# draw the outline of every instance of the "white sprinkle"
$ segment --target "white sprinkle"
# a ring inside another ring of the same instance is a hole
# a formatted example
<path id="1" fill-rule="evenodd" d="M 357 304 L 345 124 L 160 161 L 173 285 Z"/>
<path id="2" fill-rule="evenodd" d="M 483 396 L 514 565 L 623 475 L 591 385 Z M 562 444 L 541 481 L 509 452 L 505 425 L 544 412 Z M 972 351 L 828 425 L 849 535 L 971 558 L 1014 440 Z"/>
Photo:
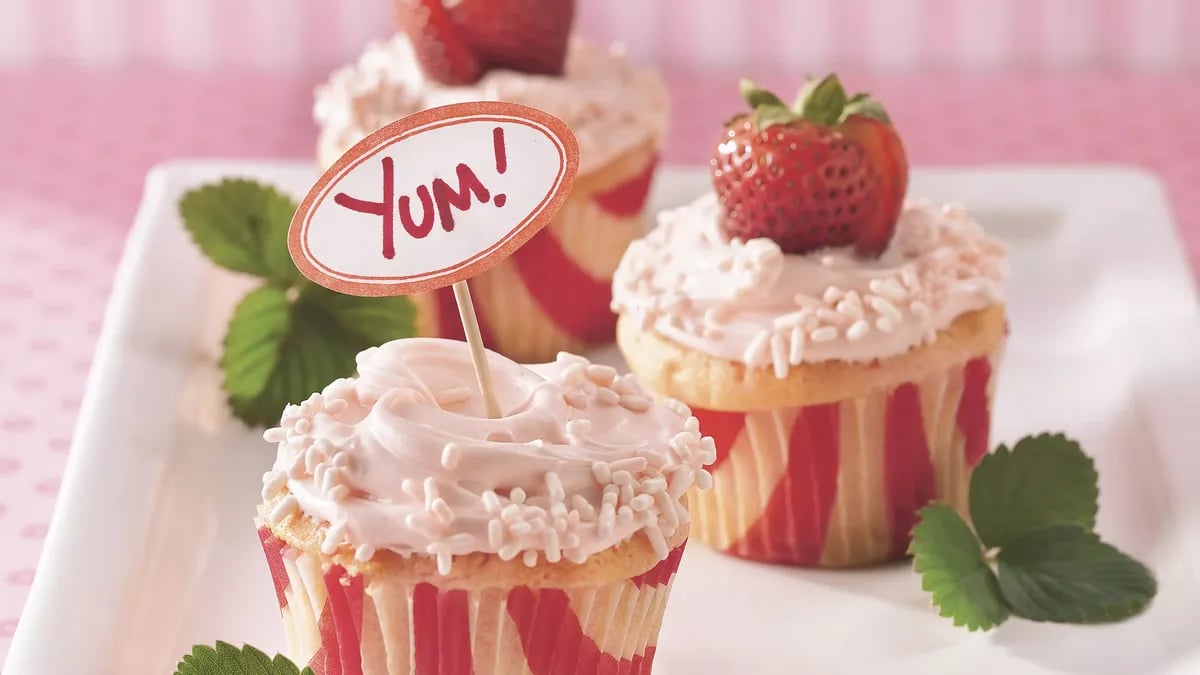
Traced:
<path id="1" fill-rule="evenodd" d="M 564 551 L 564 557 L 573 563 L 578 564 L 585 564 L 588 558 L 587 554 L 577 548 L 572 548 Z"/>
<path id="2" fill-rule="evenodd" d="M 311 432 L 312 428 L 312 424 L 310 420 L 306 418 L 300 418 L 294 426 L 296 434 L 305 435 Z"/>
<path id="3" fill-rule="evenodd" d="M 846 332 L 846 338 L 850 341 L 856 341 L 861 339 L 866 336 L 870 329 L 870 324 L 865 320 L 857 320 Z"/>
<path id="4" fill-rule="evenodd" d="M 509 504 L 501 510 L 500 517 L 506 522 L 511 522 L 515 520 L 520 516 L 521 508 L 519 504 Z"/>
<path id="5" fill-rule="evenodd" d="M 774 374 L 777 379 L 783 379 L 787 377 L 789 368 L 789 364 L 785 339 L 782 335 L 774 335 L 771 339 L 771 350 L 772 362 L 774 369 Z"/>
<path id="6" fill-rule="evenodd" d="M 587 398 L 585 394 L 578 390 L 571 390 L 564 392 L 563 396 L 566 403 L 570 406 L 577 409 L 585 409 L 587 406 Z"/>
<path id="7" fill-rule="evenodd" d="M 828 286 L 823 294 L 822 299 L 827 305 L 834 305 L 842 298 L 844 294 L 842 290 L 835 286 Z"/>
<path id="8" fill-rule="evenodd" d="M 346 485 L 336 485 L 327 493 L 327 497 L 334 502 L 341 502 L 349 496 L 350 490 Z"/>
<path id="9" fill-rule="evenodd" d="M 325 471 L 321 482 L 321 491 L 324 493 L 329 493 L 336 485 L 340 484 L 340 472 L 335 469 L 330 469 Z"/>
<path id="10" fill-rule="evenodd" d="M 522 551 L 517 543 L 510 543 L 498 548 L 497 553 L 501 560 L 506 561 L 513 560 Z"/>
<path id="11" fill-rule="evenodd" d="M 324 453 L 314 446 L 310 446 L 305 453 L 305 468 L 308 473 L 312 474 L 318 465 L 322 463 L 325 459 Z"/>
<path id="12" fill-rule="evenodd" d="M 705 469 L 701 469 L 696 473 L 695 484 L 701 490 L 707 490 L 711 488 L 713 483 L 713 478 L 711 473 Z"/>
<path id="13" fill-rule="evenodd" d="M 810 308 L 805 308 L 798 311 L 785 314 L 774 319 L 773 326 L 777 329 L 782 330 L 803 325 L 814 313 Z"/>
<path id="14" fill-rule="evenodd" d="M 291 478 L 299 478 L 306 475 L 305 462 L 306 453 L 301 452 L 294 457 L 292 463 L 289 468 L 287 474 Z"/>
<path id="15" fill-rule="evenodd" d="M 417 532 L 428 539 L 436 539 L 441 535 L 438 531 L 432 524 L 424 513 L 410 513 L 405 516 L 404 522 L 405 526 Z"/>
<path id="16" fill-rule="evenodd" d="M 629 373 L 628 375 L 617 377 L 611 387 L 615 391 L 619 394 L 642 394 L 636 377 Z"/>
<path id="17" fill-rule="evenodd" d="M 634 513 L 631 507 L 627 505 L 622 505 L 617 511 L 617 518 L 620 523 L 625 524 L 631 523 L 634 519 Z"/>
<path id="18" fill-rule="evenodd" d="M 638 394 L 625 394 L 620 396 L 619 401 L 621 406 L 633 412 L 643 412 L 649 409 L 651 405 L 650 399 L 645 396 Z"/>
<path id="19" fill-rule="evenodd" d="M 425 500 L 424 494 L 420 486 L 412 479 L 404 478 L 401 483 L 401 488 L 403 492 L 413 499 L 422 502 Z"/>
<path id="20" fill-rule="evenodd" d="M 595 508 L 580 494 L 573 494 L 570 499 L 572 505 L 583 518 L 587 520 L 592 520 L 595 516 Z"/>
<path id="21" fill-rule="evenodd" d="M 450 547 L 465 548 L 473 546 L 475 542 L 475 537 L 468 533 L 458 533 L 445 540 Z"/>
<path id="22" fill-rule="evenodd" d="M 846 316 L 835 311 L 825 308 L 821 308 L 817 310 L 816 309 L 815 318 L 819 323 L 826 323 L 839 324 L 845 321 Z M 808 326 L 810 322 L 806 322 L 805 326 Z"/>
<path id="23" fill-rule="evenodd" d="M 283 520 L 299 511 L 299 503 L 295 496 L 289 494 L 282 499 L 274 508 L 269 515 L 269 519 L 272 525 L 279 525 Z"/>
<path id="24" fill-rule="evenodd" d="M 281 427 L 275 427 L 266 430 L 263 434 L 264 441 L 271 443 L 279 443 L 287 440 L 287 433 L 285 429 Z"/>
<path id="25" fill-rule="evenodd" d="M 444 499 L 440 498 L 433 501 L 431 511 L 436 519 L 444 525 L 449 525 L 453 523 L 454 519 L 454 514 L 452 510 Z"/>
<path id="26" fill-rule="evenodd" d="M 425 478 L 423 486 L 425 499 L 425 507 L 427 511 L 432 510 L 434 501 L 438 499 L 439 495 L 438 487 L 434 478 L 431 476 Z"/>
<path id="27" fill-rule="evenodd" d="M 332 555 L 340 545 L 343 537 L 344 529 L 344 524 L 338 524 L 330 527 L 327 531 L 321 546 L 321 552 L 325 555 Z"/>
<path id="28" fill-rule="evenodd" d="M 347 410 L 349 406 L 349 402 L 343 399 L 334 399 L 328 401 L 325 405 L 325 412 L 331 415 L 335 416 Z"/>
<path id="29" fill-rule="evenodd" d="M 890 300 L 898 301 L 903 301 L 907 299 L 910 294 L 900 285 L 890 279 L 872 279 L 869 283 L 869 287 L 871 292 Z"/>
<path id="30" fill-rule="evenodd" d="M 630 501 L 631 508 L 636 512 L 644 511 L 654 505 L 654 497 L 649 494 L 639 494 Z"/>
<path id="31" fill-rule="evenodd" d="M 620 395 L 616 392 L 608 388 L 600 388 L 596 390 L 594 395 L 597 401 L 605 405 L 615 405 L 619 403 L 620 399 Z"/>
<path id="32" fill-rule="evenodd" d="M 578 548 L 581 543 L 580 537 L 576 534 L 572 533 L 566 533 L 561 536 L 561 544 L 563 549 L 571 549 Z"/>
<path id="33" fill-rule="evenodd" d="M 592 472 L 597 482 L 603 485 L 606 485 L 612 481 L 612 472 L 608 463 L 600 461 L 597 461 L 592 463 Z"/>
<path id="34" fill-rule="evenodd" d="M 597 535 L 603 538 L 610 536 L 615 526 L 615 508 L 613 504 L 605 502 L 601 507 L 600 514 L 597 525 Z"/>
<path id="35" fill-rule="evenodd" d="M 744 352 L 743 360 L 750 365 L 760 365 L 765 361 L 771 335 L 769 331 L 763 330 L 758 333 L 751 341 Z"/>
<path id="36" fill-rule="evenodd" d="M 592 429 L 592 422 L 587 419 L 573 419 L 566 422 L 565 429 L 567 433 L 573 436 L 580 437 L 587 435 Z"/>
<path id="37" fill-rule="evenodd" d="M 454 443 L 447 443 L 443 448 L 441 459 L 441 463 L 443 467 L 451 471 L 456 469 L 459 463 L 461 454 L 461 450 L 460 446 Z"/>
<path id="38" fill-rule="evenodd" d="M 619 460 L 610 463 L 610 469 L 615 472 L 637 472 L 644 471 L 648 465 L 648 461 L 642 457 L 633 457 Z M 622 483 L 614 477 L 612 482 Z"/>
<path id="39" fill-rule="evenodd" d="M 551 471 L 546 473 L 544 480 L 546 484 L 549 498 L 556 505 L 561 506 L 561 502 L 565 499 L 565 491 L 560 477 L 556 472 Z"/>
<path id="40" fill-rule="evenodd" d="M 504 537 L 504 525 L 502 521 L 498 519 L 491 519 L 488 524 L 488 542 L 490 547 L 494 549 L 498 549 L 503 545 Z"/>
<path id="41" fill-rule="evenodd" d="M 355 549 L 355 559 L 361 562 L 366 562 L 373 558 L 376 552 L 373 545 L 365 543 Z"/>
<path id="42" fill-rule="evenodd" d="M 437 562 L 437 568 L 440 575 L 444 576 L 449 574 L 452 568 L 452 556 L 449 548 L 443 545 L 438 548 L 436 552 Z"/>
<path id="43" fill-rule="evenodd" d="M 902 315 L 898 308 L 888 300 L 882 297 L 874 296 L 870 298 L 870 304 L 872 308 L 885 317 L 894 322 L 902 321 Z"/>
<path id="44" fill-rule="evenodd" d="M 692 413 L 689 407 L 680 400 L 668 397 L 663 400 L 662 405 L 669 410 L 685 418 L 690 417 Z"/>
<path id="45" fill-rule="evenodd" d="M 679 525 L 678 517 L 676 511 L 676 505 L 667 493 L 663 492 L 653 495 L 658 508 L 659 514 L 666 522 L 667 527 L 673 532 Z"/>
<path id="46" fill-rule="evenodd" d="M 506 443 L 515 441 L 511 432 L 504 430 L 490 432 L 485 439 L 492 442 Z"/>
<path id="47" fill-rule="evenodd" d="M 526 443 L 530 446 L 535 447 L 544 447 L 545 443 L 543 439 L 539 438 L 536 438 Z"/>
<path id="48" fill-rule="evenodd" d="M 509 531 L 510 533 L 516 536 L 522 536 L 529 533 L 535 528 L 527 521 L 518 520 L 509 525 Z"/>
<path id="49" fill-rule="evenodd" d="M 464 386 L 459 386 L 435 393 L 435 400 L 438 405 L 442 407 L 454 405 L 464 402 L 470 398 L 472 390 Z"/>
<path id="50" fill-rule="evenodd" d="M 656 527 L 646 527 L 644 530 L 651 544 L 653 551 L 660 560 L 666 558 L 669 554 L 667 543 L 660 529 Z"/>
<path id="51" fill-rule="evenodd" d="M 562 501 L 555 501 L 550 507 L 549 511 L 550 515 L 556 518 L 556 522 L 566 518 L 568 514 L 568 510 L 566 504 Z"/>
<path id="52" fill-rule="evenodd" d="M 287 476 L 283 472 L 273 471 L 269 471 L 264 474 L 262 479 L 263 485 L 263 499 L 266 500 L 278 492 L 286 484 Z"/>
<path id="53" fill-rule="evenodd" d="M 545 549 L 545 554 L 547 562 L 552 563 L 558 562 L 561 558 L 561 547 L 557 530 L 553 528 L 547 528 L 543 533 L 543 541 Z"/>
<path id="54" fill-rule="evenodd" d="M 790 337 L 789 364 L 794 365 L 798 365 L 802 362 L 806 343 L 806 334 L 802 328 L 798 326 L 792 329 Z"/>
<path id="55" fill-rule="evenodd" d="M 620 491 L 620 487 L 614 484 L 609 484 L 604 487 L 602 497 L 602 503 L 610 503 L 615 505 L 619 496 Z"/>
<path id="56" fill-rule="evenodd" d="M 886 317 L 880 317 L 876 319 L 875 325 L 877 329 L 884 333 L 891 333 L 894 331 L 895 327 L 894 323 Z"/>
<path id="57" fill-rule="evenodd" d="M 528 550 L 523 553 L 522 560 L 525 565 L 531 568 L 537 565 L 538 555 L 537 551 L 532 550 Z"/>
<path id="58" fill-rule="evenodd" d="M 681 466 L 675 472 L 670 479 L 668 489 L 668 494 L 672 499 L 677 500 L 690 488 L 694 480 L 693 471 L 689 468 L 685 466 Z"/>
<path id="59" fill-rule="evenodd" d="M 666 479 L 660 476 L 645 479 L 640 482 L 641 489 L 644 493 L 652 495 L 666 491 L 668 485 Z"/>
<path id="60" fill-rule="evenodd" d="M 561 373 L 561 381 L 567 385 L 576 387 L 582 385 L 586 379 L 586 366 L 581 362 L 574 362 L 567 366 Z"/>
<path id="61" fill-rule="evenodd" d="M 705 323 L 713 325 L 721 325 L 727 323 L 733 311 L 728 307 L 723 305 L 716 305 L 706 310 L 704 314 L 704 319 Z"/>
<path id="62" fill-rule="evenodd" d="M 615 470 L 612 474 L 612 483 L 618 486 L 623 486 L 631 484 L 634 482 L 633 474 L 626 470 Z"/>
<path id="63" fill-rule="evenodd" d="M 684 430 L 689 433 L 698 434 L 700 429 L 700 422 L 697 417 L 689 415 L 684 424 Z"/>
<path id="64" fill-rule="evenodd" d="M 853 320 L 858 320 L 862 315 L 862 306 L 849 301 L 848 299 L 844 299 L 837 304 L 836 311 L 840 314 Z"/>
<path id="65" fill-rule="evenodd" d="M 618 372 L 612 367 L 599 364 L 589 364 L 586 369 L 586 377 L 595 384 L 601 387 L 607 387 L 612 384 Z"/>
<path id="66" fill-rule="evenodd" d="M 919 286 L 919 278 L 914 267 L 910 265 L 907 265 L 901 269 L 901 275 L 903 282 L 911 291 L 915 291 Z"/>
<path id="67" fill-rule="evenodd" d="M 910 304 L 910 309 L 920 320 L 927 320 L 930 318 L 931 314 L 929 307 L 923 302 L 919 301 L 915 301 Z"/>
<path id="68" fill-rule="evenodd" d="M 527 497 L 526 493 L 521 487 L 515 487 L 510 491 L 509 500 L 515 504 L 523 504 Z"/>
<path id="69" fill-rule="evenodd" d="M 635 497 L 633 483 L 620 486 L 620 495 L 619 493 L 620 503 L 627 504 Z"/>
<path id="70" fill-rule="evenodd" d="M 716 457 L 716 453 L 715 440 L 710 436 L 701 437 L 700 445 L 702 450 L 701 463 L 707 465 L 715 461 Z"/>
<path id="71" fill-rule="evenodd" d="M 334 467 L 345 470 L 350 470 L 353 463 L 353 458 L 349 452 L 343 451 L 333 456 L 332 463 Z"/>
<path id="72" fill-rule="evenodd" d="M 481 498 L 486 511 L 490 514 L 497 514 L 502 508 L 501 502 L 495 492 L 491 490 L 488 490 L 482 493 Z"/>
<path id="73" fill-rule="evenodd" d="M 813 330 L 809 334 L 809 339 L 813 342 L 827 342 L 837 339 L 838 335 L 838 329 L 833 326 L 824 326 Z"/>

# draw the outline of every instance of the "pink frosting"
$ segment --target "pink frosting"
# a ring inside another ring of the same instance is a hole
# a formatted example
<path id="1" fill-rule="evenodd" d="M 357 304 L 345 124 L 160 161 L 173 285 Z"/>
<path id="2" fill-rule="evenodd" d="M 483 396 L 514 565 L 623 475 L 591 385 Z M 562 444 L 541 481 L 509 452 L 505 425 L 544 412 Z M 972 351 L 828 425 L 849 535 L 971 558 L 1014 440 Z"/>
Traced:
<path id="1" fill-rule="evenodd" d="M 634 67 L 619 48 L 604 48 L 574 39 L 568 49 L 565 71 L 561 77 L 497 70 L 488 72 L 478 83 L 450 87 L 427 78 L 419 67 L 407 37 L 399 35 L 387 41 L 369 44 L 357 63 L 338 70 L 315 93 L 314 117 L 322 129 L 322 144 L 343 151 L 378 128 L 394 120 L 426 108 L 467 101 L 496 100 L 527 104 L 544 110 L 564 120 L 577 136 L 580 148 L 581 174 L 597 169 L 644 142 L 660 145 L 667 123 L 667 95 L 663 81 L 654 69 Z"/>
<path id="2" fill-rule="evenodd" d="M 702 466 L 716 459 L 712 438 L 700 436 L 697 419 L 677 400 L 657 405 L 634 377 L 565 353 L 554 363 L 525 367 L 491 352 L 488 356 L 503 416 L 486 419 L 466 343 L 437 339 L 405 339 L 366 350 L 358 356 L 359 376 L 335 381 L 300 405 L 288 406 L 279 426 L 263 436 L 279 445 L 275 466 L 264 477 L 264 500 L 272 499 L 286 486 L 288 493 L 269 515 L 273 524 L 299 511 L 329 524 L 325 553 L 351 546 L 359 560 L 368 560 L 380 549 L 437 556 L 441 573 L 449 573 L 454 555 L 476 552 L 494 553 L 507 560 L 520 556 L 527 565 L 564 560 L 579 563 L 634 536 L 645 536 L 662 559 L 668 554 L 668 540 L 689 517 L 681 498 L 693 484 L 706 490 L 712 478 Z"/>
<path id="3" fill-rule="evenodd" d="M 778 378 L 786 377 L 791 365 L 832 360 L 862 362 L 893 356 L 936 339 L 936 333 L 964 313 L 1001 302 L 1006 271 L 1006 247 L 991 237 L 958 206 L 936 207 L 922 201 L 905 204 L 890 246 L 878 259 L 862 259 L 848 249 L 827 249 L 803 255 L 785 255 L 774 241 L 765 238 L 746 241 L 725 238 L 717 224 L 718 205 L 711 193 L 684 207 L 661 213 L 655 230 L 629 247 L 613 279 L 613 311 L 635 317 L 644 327 L 689 347 L 720 358 L 773 369 Z"/>

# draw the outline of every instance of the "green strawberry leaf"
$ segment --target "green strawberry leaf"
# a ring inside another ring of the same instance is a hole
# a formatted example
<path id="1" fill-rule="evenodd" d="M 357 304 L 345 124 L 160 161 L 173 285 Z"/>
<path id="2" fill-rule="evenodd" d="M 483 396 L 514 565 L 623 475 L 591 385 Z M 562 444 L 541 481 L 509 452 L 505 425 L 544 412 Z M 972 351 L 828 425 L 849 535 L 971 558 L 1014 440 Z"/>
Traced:
<path id="1" fill-rule="evenodd" d="M 225 387 L 233 414 L 249 425 L 266 426 L 275 423 L 285 405 L 300 401 L 335 379 L 352 375 L 355 370 L 355 355 L 368 347 L 413 334 L 414 308 L 406 297 L 361 298 L 342 295 L 311 283 L 290 291 L 268 285 L 249 293 L 236 308 L 227 331 L 221 364 L 225 374 Z"/>
<path id="2" fill-rule="evenodd" d="M 910 552 L 914 557 L 914 570 L 922 575 L 922 588 L 932 593 L 932 601 L 939 609 L 939 615 L 953 619 L 955 625 L 965 625 L 970 630 L 987 630 L 1003 622 L 1010 614 L 1002 598 L 996 577 L 986 561 L 983 549 L 963 519 L 948 505 L 931 505 L 920 510 L 920 521 L 914 528 Z"/>
<path id="3" fill-rule="evenodd" d="M 761 106 L 766 105 L 786 107 L 782 100 L 772 92 L 759 86 L 749 79 L 742 79 L 739 84 L 740 91 L 743 98 L 749 105 L 753 109 L 757 109 Z"/>
<path id="4" fill-rule="evenodd" d="M 849 100 L 844 88 L 835 74 L 830 74 L 815 84 L 806 94 L 802 102 L 800 111 L 803 118 L 813 123 L 827 126 L 835 124 L 841 119 L 843 111 Z"/>
<path id="5" fill-rule="evenodd" d="M 850 100 L 843 110 L 839 121 L 843 121 L 853 115 L 868 117 L 890 124 L 891 120 L 881 103 L 875 100 L 869 98 L 867 94 L 858 94 Z"/>
<path id="6" fill-rule="evenodd" d="M 215 648 L 204 645 L 196 645 L 190 654 L 185 655 L 176 667 L 175 675 L 313 675 L 311 668 L 305 667 L 303 671 L 285 657 L 278 655 L 272 659 L 260 650 L 247 645 L 240 650 L 230 644 L 218 641 Z"/>
<path id="7" fill-rule="evenodd" d="M 1100 540 L 1098 536 L 1077 524 L 1055 524 L 1026 534 L 1003 548 L 997 556 L 999 585 L 1001 593 L 1014 614 L 1031 620 L 1078 623 L 1095 623 L 1119 621 L 1141 612 L 1156 594 L 1157 585 L 1152 573 L 1140 563 Z"/>
<path id="8" fill-rule="evenodd" d="M 785 125 L 797 119 L 797 116 L 790 110 L 782 105 L 764 104 L 756 109 L 755 120 L 756 127 L 761 130 L 777 125 Z"/>
<path id="9" fill-rule="evenodd" d="M 284 284 L 296 282 L 302 279 L 290 256 L 287 246 L 287 232 L 297 207 L 291 199 L 272 188 L 249 180 L 227 179 L 218 183 L 203 186 L 185 193 L 178 206 L 184 225 L 201 251 L 217 265 L 232 270 L 266 278 Z"/>
<path id="10" fill-rule="evenodd" d="M 1056 524 L 1076 524 L 1088 529 L 1093 528 L 1098 507 L 1098 476 L 1092 460 L 1083 452 L 1078 444 L 1061 434 L 1042 434 L 1021 439 L 1012 450 L 1002 445 L 992 454 L 985 456 L 972 474 L 969 497 L 971 518 L 978 536 L 987 547 L 1003 547 L 1034 531 Z"/>

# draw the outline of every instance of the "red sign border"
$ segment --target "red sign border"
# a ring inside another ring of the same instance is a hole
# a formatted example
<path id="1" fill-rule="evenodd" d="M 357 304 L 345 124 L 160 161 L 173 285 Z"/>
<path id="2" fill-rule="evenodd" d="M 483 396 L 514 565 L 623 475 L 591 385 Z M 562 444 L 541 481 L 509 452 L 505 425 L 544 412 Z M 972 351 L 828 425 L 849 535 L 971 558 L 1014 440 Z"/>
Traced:
<path id="1" fill-rule="evenodd" d="M 579 162 L 578 141 L 564 121 L 537 108 L 508 102 L 482 101 L 453 104 L 424 110 L 386 125 L 357 143 L 324 172 L 302 200 L 290 224 L 288 236 L 288 249 L 297 267 L 305 277 L 320 285 L 345 294 L 368 297 L 404 295 L 434 290 L 478 275 L 509 257 L 552 220 L 568 197 L 578 172 Z M 527 216 L 491 246 L 468 259 L 446 268 L 404 277 L 378 277 L 353 275 L 334 271 L 323 265 L 308 253 L 307 234 L 313 213 L 329 195 L 334 185 L 347 173 L 388 146 L 421 133 L 478 120 L 524 124 L 547 135 L 558 147 L 560 164 L 555 186 Z"/>

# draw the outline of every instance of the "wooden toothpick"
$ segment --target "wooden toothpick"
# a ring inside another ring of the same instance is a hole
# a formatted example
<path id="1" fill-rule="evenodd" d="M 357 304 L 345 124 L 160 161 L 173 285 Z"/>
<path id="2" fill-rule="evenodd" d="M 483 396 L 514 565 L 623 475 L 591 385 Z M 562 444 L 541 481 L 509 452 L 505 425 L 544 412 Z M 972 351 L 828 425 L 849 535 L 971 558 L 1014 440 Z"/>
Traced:
<path id="1" fill-rule="evenodd" d="M 461 320 L 479 385 L 484 401 L 486 413 L 489 418 L 500 418 L 501 412 L 491 385 L 491 375 L 486 352 L 481 336 L 479 327 L 467 281 L 453 283 L 453 289 Z"/>

